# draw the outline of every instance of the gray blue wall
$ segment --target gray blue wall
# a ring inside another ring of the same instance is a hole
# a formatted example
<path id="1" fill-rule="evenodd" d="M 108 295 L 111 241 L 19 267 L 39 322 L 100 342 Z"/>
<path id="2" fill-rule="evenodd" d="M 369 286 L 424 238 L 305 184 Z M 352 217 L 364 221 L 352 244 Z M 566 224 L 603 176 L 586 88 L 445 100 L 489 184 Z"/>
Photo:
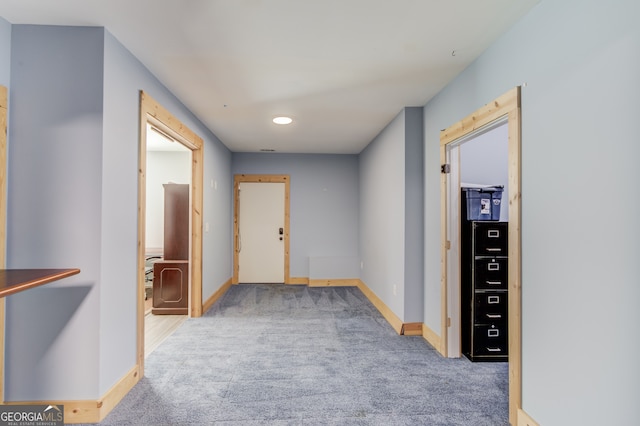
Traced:
<path id="1" fill-rule="evenodd" d="M 364 283 L 404 322 L 421 322 L 423 315 L 422 305 L 423 261 L 423 213 L 422 118 L 422 108 L 404 108 L 360 154 L 360 209 L 359 226 L 360 250 L 363 269 L 361 275 Z"/>
<path id="2" fill-rule="evenodd" d="M 423 221 L 424 217 L 424 188 L 423 147 L 424 132 L 423 125 L 423 109 L 419 107 L 406 107 L 405 112 L 405 222 L 404 236 L 405 234 L 404 267 L 405 271 L 404 280 L 405 291 L 404 296 L 405 313 L 403 318 L 405 322 L 422 322 L 423 314 L 423 291 L 424 273 L 423 269 L 424 251 L 423 247 L 424 231 Z"/>
<path id="3" fill-rule="evenodd" d="M 359 184 L 358 167 L 358 157 L 354 155 L 326 155 L 262 153 L 233 153 L 232 174 L 290 174 L 290 277 L 308 277 L 314 279 L 349 278 L 358 278 L 359 276 L 343 276 L 344 273 L 358 273 L 358 188 Z M 310 261 L 313 267 L 310 272 Z"/>
<path id="4" fill-rule="evenodd" d="M 98 398 L 100 327 L 99 314 L 102 234 L 101 230 L 102 140 L 103 30 L 98 28 L 61 28 L 15 25 L 12 32 L 10 103 L 10 125 L 7 218 L 7 268 L 46 268 L 79 267 L 83 273 L 59 283 L 11 296 L 7 299 L 6 332 L 5 392 L 7 400 L 43 400 L 59 395 L 66 399 Z"/>
<path id="5" fill-rule="evenodd" d="M 136 257 L 137 225 L 137 187 L 139 112 L 139 91 L 143 90 L 168 110 L 179 120 L 204 140 L 203 223 L 210 222 L 209 233 L 203 233 L 203 269 L 202 273 L 203 301 L 207 299 L 232 276 L 230 255 L 228 248 L 231 244 L 231 232 L 228 225 L 231 221 L 231 191 L 230 170 L 231 152 L 185 107 L 127 50 L 109 33 L 105 31 L 104 102 L 103 182 L 102 195 L 104 203 L 102 221 L 104 239 L 103 248 L 103 284 L 101 291 L 101 332 L 104 337 L 101 346 L 101 394 L 107 391 L 131 365 L 131 356 L 135 356 L 135 331 L 132 326 L 135 322 Z M 125 353 L 114 357 L 112 350 L 118 344 L 130 349 Z M 122 306 L 123 311 L 118 315 L 113 315 L 112 306 Z M 121 270 L 108 267 L 117 260 L 121 263 Z M 208 184 L 212 179 L 218 181 L 217 190 Z M 128 272 L 123 280 L 123 270 Z M 117 234 L 112 229 L 120 229 Z"/>
<path id="6" fill-rule="evenodd" d="M 405 111 L 403 111 L 390 123 L 383 130 L 360 154 L 360 213 L 359 224 L 360 252 L 363 268 L 361 274 L 362 280 L 400 319 L 404 318 L 404 247 L 405 165 Z"/>
<path id="7" fill-rule="evenodd" d="M 0 85 L 8 87 L 10 82 L 10 65 L 11 63 L 10 59 L 11 51 L 11 24 L 1 17 L 0 18 Z"/>
<path id="8" fill-rule="evenodd" d="M 499 185 L 503 186 L 503 196 L 500 211 L 500 221 L 508 221 L 508 127 L 505 123 L 487 132 L 478 135 L 460 145 L 460 180 L 462 184 Z"/>
<path id="9" fill-rule="evenodd" d="M 634 94 L 640 93 L 640 28 L 637 24 L 640 4 L 634 0 L 603 2 L 569 0 L 543 1 L 425 106 L 425 322 L 432 330 L 439 330 L 440 263 L 439 248 L 439 203 L 426 202 L 439 192 L 439 132 L 517 85 L 527 82 L 522 91 L 522 320 L 523 409 L 541 424 L 550 426 L 573 424 L 588 425 L 627 424 L 637 417 L 636 408 L 640 387 L 640 368 L 635 356 L 640 346 L 640 311 L 636 305 L 640 297 L 637 262 L 640 251 L 640 222 L 637 217 L 640 201 L 637 196 L 640 173 L 637 163 L 640 153 L 636 125 L 640 107 Z"/>
<path id="10" fill-rule="evenodd" d="M 137 247 L 139 90 L 144 90 L 204 139 L 205 181 L 217 180 L 217 190 L 205 184 L 203 220 L 210 222 L 210 232 L 203 234 L 203 296 L 205 300 L 232 276 L 229 248 L 231 244 L 231 209 L 230 152 L 110 34 L 101 28 L 13 25 L 11 45 L 10 115 L 7 264 L 11 268 L 78 267 L 83 272 L 63 281 L 9 297 L 7 301 L 6 358 L 6 400 L 74 400 L 97 399 L 136 365 Z"/>

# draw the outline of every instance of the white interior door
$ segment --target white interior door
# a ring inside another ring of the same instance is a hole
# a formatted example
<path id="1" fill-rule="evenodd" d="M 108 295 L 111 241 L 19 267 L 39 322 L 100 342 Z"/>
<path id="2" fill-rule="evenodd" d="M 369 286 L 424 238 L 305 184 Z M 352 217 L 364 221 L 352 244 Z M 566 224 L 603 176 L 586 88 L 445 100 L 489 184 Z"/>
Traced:
<path id="1" fill-rule="evenodd" d="M 285 183 L 270 183 L 240 182 L 239 187 L 239 210 L 238 215 L 239 225 L 238 282 L 243 283 L 284 283 L 284 266 L 285 262 L 284 239 L 285 205 Z"/>

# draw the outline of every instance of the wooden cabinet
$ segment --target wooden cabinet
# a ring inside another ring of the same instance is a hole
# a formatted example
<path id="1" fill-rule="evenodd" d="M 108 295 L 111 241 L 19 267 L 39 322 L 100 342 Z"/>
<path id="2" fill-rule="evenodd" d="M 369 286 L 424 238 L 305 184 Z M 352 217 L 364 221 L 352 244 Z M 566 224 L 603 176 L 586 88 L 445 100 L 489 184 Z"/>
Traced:
<path id="1" fill-rule="evenodd" d="M 165 260 L 188 260 L 189 252 L 189 184 L 164 184 L 164 254 L 163 256 Z"/>
<path id="2" fill-rule="evenodd" d="M 164 184 L 164 248 L 162 260 L 155 262 L 153 270 L 153 295 L 152 314 L 188 314 L 189 288 L 189 215 L 190 211 L 189 204 L 189 184 Z"/>
<path id="3" fill-rule="evenodd" d="M 189 274 L 189 262 L 186 260 L 178 261 L 159 261 L 154 264 L 153 301 L 152 314 L 159 314 L 184 315 L 188 314 Z"/>

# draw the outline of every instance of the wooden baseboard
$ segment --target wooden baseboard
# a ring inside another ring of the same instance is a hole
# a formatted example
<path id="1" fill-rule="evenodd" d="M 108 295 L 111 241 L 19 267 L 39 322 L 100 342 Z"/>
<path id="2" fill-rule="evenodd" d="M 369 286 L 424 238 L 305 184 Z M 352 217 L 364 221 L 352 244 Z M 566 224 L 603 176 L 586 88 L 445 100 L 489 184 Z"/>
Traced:
<path id="1" fill-rule="evenodd" d="M 203 314 L 223 295 L 226 293 L 232 284 L 232 280 L 231 278 L 225 282 L 219 289 L 212 294 L 203 305 L 202 310 Z"/>
<path id="2" fill-rule="evenodd" d="M 404 323 L 402 327 L 402 330 L 401 335 L 416 336 L 422 336 L 423 333 L 422 328 L 422 323 Z"/>
<path id="3" fill-rule="evenodd" d="M 359 279 L 320 279 L 298 278 L 290 278 L 290 284 L 306 284 L 310 287 L 350 287 L 354 286 L 359 288 L 368 299 L 378 310 L 399 335 L 422 335 L 422 323 L 403 323 L 380 298 Z"/>
<path id="4" fill-rule="evenodd" d="M 308 282 L 309 287 L 329 287 L 334 286 L 339 287 L 354 286 L 358 286 L 359 279 L 309 279 Z"/>
<path id="5" fill-rule="evenodd" d="M 369 300 L 378 310 L 397 333 L 400 334 L 402 333 L 403 323 L 401 319 L 394 314 L 388 306 L 370 289 L 368 287 L 365 283 L 360 280 L 357 280 L 357 286 Z"/>
<path id="6" fill-rule="evenodd" d="M 308 285 L 309 283 L 309 278 L 307 277 L 290 277 L 289 282 L 284 283 L 286 284 L 293 285 Z"/>
<path id="7" fill-rule="evenodd" d="M 539 426 L 539 423 L 538 423 L 534 420 L 525 412 L 521 409 L 519 407 L 517 415 L 517 426 Z"/>
<path id="8" fill-rule="evenodd" d="M 142 378 L 140 377 L 138 365 L 131 370 L 105 394 L 97 404 L 100 410 L 100 414 L 99 421 L 103 420 L 106 416 L 139 381 Z M 68 423 L 72 423 L 65 416 L 65 421 Z"/>
<path id="9" fill-rule="evenodd" d="M 54 401 L 32 401 L 4 402 L 3 405 L 60 405 L 64 406 L 64 418 L 65 424 L 94 423 L 98 423 L 103 420 L 132 388 L 137 384 L 140 379 L 139 368 L 136 366 L 131 370 L 110 389 L 105 394 L 102 398 L 96 401 L 92 400 L 86 400 L 66 401 L 62 400 Z"/>
<path id="10" fill-rule="evenodd" d="M 443 354 L 441 346 L 441 340 L 440 336 L 427 326 L 426 324 L 422 324 L 422 335 L 424 339 L 436 349 L 439 353 Z"/>

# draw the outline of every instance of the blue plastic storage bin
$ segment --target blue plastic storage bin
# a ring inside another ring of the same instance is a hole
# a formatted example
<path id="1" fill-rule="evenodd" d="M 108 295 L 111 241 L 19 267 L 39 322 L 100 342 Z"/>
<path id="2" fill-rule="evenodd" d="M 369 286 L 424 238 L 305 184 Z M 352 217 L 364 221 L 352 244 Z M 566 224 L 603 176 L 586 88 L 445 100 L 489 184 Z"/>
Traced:
<path id="1" fill-rule="evenodd" d="M 491 221 L 500 221 L 501 200 L 504 186 L 488 186 L 486 187 L 462 187 L 462 209 L 462 220 L 473 220 L 480 221 L 484 220 Z"/>

